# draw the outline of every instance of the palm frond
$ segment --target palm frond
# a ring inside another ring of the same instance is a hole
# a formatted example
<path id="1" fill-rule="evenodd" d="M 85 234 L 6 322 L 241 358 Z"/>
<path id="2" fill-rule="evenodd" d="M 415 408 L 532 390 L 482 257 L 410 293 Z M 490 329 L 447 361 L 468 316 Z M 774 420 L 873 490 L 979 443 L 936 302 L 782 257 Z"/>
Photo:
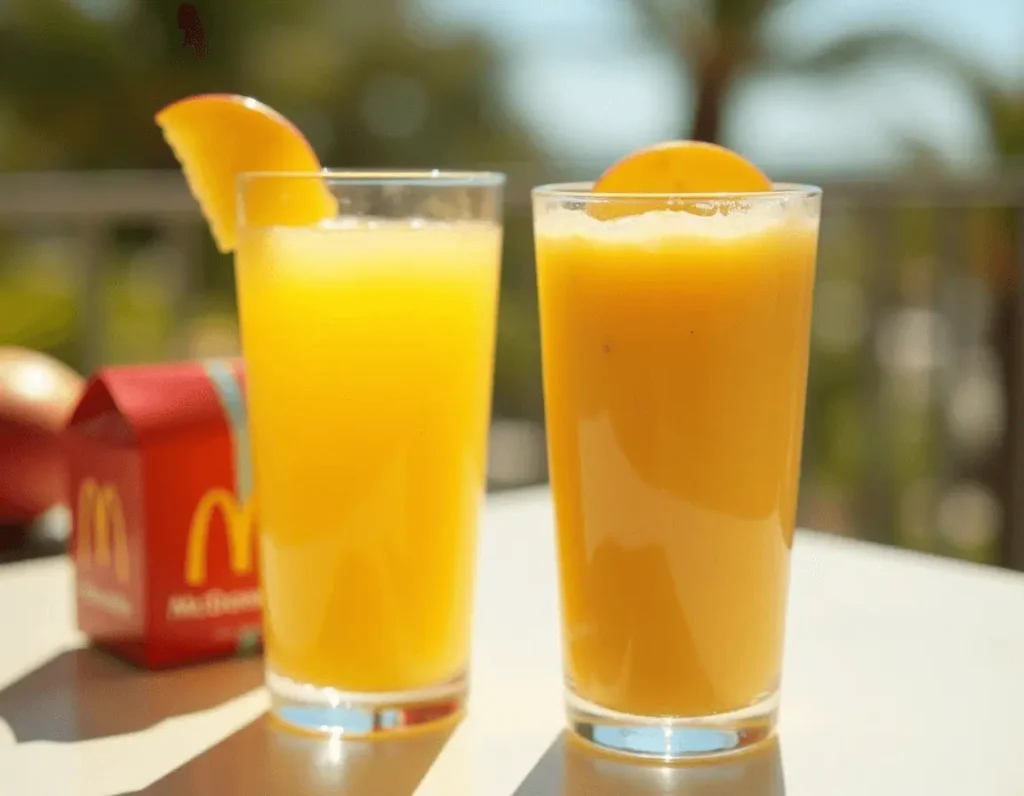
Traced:
<path id="1" fill-rule="evenodd" d="M 1024 155 L 1024 97 L 1001 84 L 993 74 L 957 48 L 930 38 L 900 31 L 867 31 L 847 35 L 814 52 L 795 55 L 772 48 L 757 66 L 763 73 L 829 77 L 858 66 L 883 59 L 907 59 L 927 66 L 963 85 L 969 97 L 976 103 L 981 117 L 991 136 L 993 146 L 1004 155 Z"/>
<path id="2" fill-rule="evenodd" d="M 961 51 L 935 39 L 899 30 L 857 31 L 834 40 L 817 50 L 801 54 L 782 52 L 775 47 L 760 66 L 767 72 L 806 75 L 821 75 L 826 76 L 883 58 L 908 58 L 952 75 L 974 86 L 984 85 L 991 82 L 991 76 L 978 64 Z"/>

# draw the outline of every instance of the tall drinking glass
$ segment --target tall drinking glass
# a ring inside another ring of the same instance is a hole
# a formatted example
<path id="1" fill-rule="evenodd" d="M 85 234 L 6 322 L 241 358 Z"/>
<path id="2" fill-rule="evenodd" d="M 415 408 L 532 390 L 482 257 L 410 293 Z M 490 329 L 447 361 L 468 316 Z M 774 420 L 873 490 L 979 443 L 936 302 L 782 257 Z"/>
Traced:
<path id="1" fill-rule="evenodd" d="M 817 187 L 778 185 L 772 193 L 694 196 L 594 194 L 588 184 L 537 187 L 533 193 L 549 455 L 557 525 L 568 720 L 572 729 L 594 744 L 628 753 L 668 758 L 729 752 L 770 736 L 777 712 L 789 560 L 797 501 L 820 200 Z"/>
<path id="2" fill-rule="evenodd" d="M 303 728 L 346 734 L 373 734 L 460 713 L 466 692 L 475 545 L 479 510 L 484 491 L 500 260 L 503 175 L 485 172 L 324 172 L 247 174 L 240 178 L 240 226 L 236 268 L 260 541 L 268 687 L 276 717 Z"/>

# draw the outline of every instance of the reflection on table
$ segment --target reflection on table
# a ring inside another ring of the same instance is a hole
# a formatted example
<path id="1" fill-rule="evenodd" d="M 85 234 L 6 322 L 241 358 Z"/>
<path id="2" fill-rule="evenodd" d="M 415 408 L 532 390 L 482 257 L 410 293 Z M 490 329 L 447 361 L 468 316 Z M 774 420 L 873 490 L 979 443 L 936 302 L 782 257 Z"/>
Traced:
<path id="1" fill-rule="evenodd" d="M 707 762 L 660 765 L 654 762 L 637 762 L 597 750 L 566 732 L 558 736 L 513 796 L 650 796 L 784 796 L 785 789 L 778 737 L 742 753 Z"/>

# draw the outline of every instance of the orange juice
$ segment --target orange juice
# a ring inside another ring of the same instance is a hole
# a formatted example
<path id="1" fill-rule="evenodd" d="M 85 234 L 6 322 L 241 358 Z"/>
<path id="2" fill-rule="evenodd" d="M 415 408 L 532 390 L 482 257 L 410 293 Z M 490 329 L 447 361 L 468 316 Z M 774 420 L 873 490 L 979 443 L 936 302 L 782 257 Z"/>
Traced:
<path id="1" fill-rule="evenodd" d="M 350 221 L 303 227 L 244 227 L 240 230 L 236 264 L 261 541 L 265 628 L 268 663 L 272 671 L 295 682 L 350 692 L 402 692 L 458 679 L 467 667 L 475 534 L 484 486 L 501 235 L 499 224 L 483 222 Z"/>
<path id="2" fill-rule="evenodd" d="M 566 203 L 540 198 L 534 206 L 550 465 L 556 509 L 567 680 L 570 691 L 602 708 L 639 716 L 703 717 L 738 710 L 774 695 L 779 681 L 788 567 L 798 486 L 817 231 L 817 197 L 799 202 L 723 207 L 711 215 L 664 210 L 604 221 Z"/>

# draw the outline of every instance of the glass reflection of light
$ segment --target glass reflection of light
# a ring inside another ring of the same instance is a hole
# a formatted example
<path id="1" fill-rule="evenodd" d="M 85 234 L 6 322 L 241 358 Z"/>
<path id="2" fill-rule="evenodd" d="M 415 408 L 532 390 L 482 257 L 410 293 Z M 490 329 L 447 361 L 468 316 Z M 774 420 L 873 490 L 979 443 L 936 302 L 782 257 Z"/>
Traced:
<path id="1" fill-rule="evenodd" d="M 319 765 L 322 767 L 336 767 L 341 764 L 344 756 L 343 738 L 339 732 L 331 735 L 325 744 L 320 757 Z"/>
<path id="2" fill-rule="evenodd" d="M 571 736 L 564 736 L 562 743 L 560 765 L 556 764 L 536 781 L 556 777 L 561 780 L 561 796 L 694 796 L 785 796 L 785 785 L 779 740 L 776 736 L 743 752 L 705 761 L 689 761 L 676 765 L 664 765 L 652 760 L 637 761 L 601 751 Z"/>

